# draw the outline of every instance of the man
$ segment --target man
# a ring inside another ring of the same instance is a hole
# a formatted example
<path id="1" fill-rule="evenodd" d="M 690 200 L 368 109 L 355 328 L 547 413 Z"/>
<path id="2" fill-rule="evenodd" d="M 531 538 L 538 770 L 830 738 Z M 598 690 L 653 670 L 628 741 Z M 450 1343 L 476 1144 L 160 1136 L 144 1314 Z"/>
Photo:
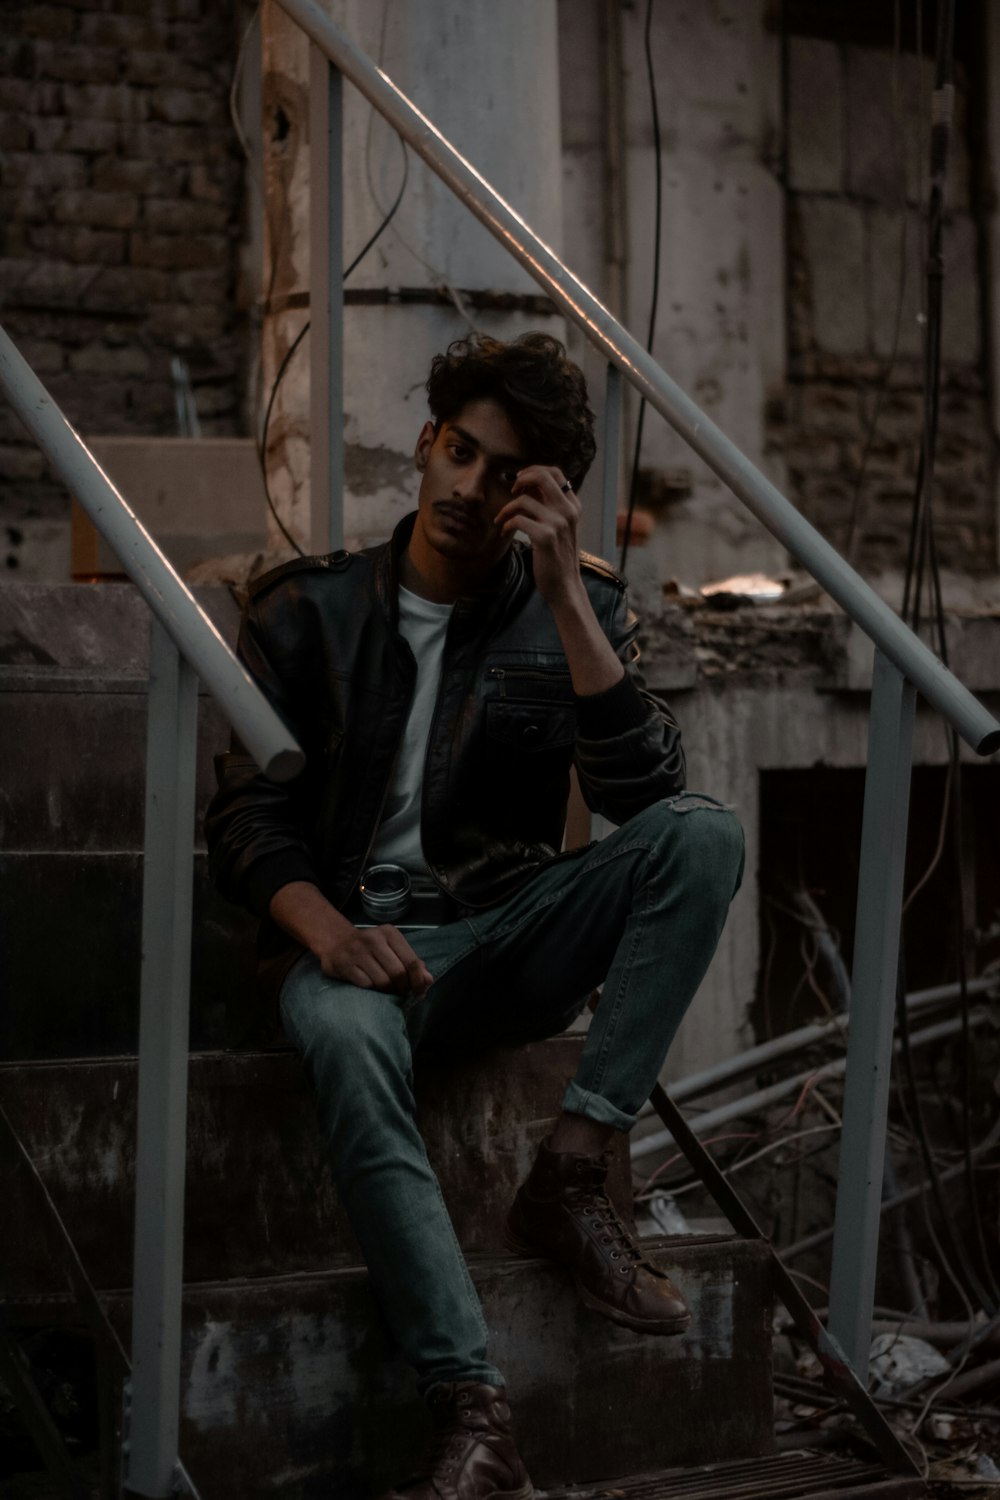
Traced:
<path id="1" fill-rule="evenodd" d="M 636 1331 L 678 1334 L 690 1319 L 680 1291 L 644 1260 L 605 1196 L 606 1147 L 615 1131 L 628 1131 L 657 1078 L 673 1035 L 710 962 L 742 871 L 742 833 L 733 815 L 710 798 L 685 794 L 679 730 L 667 707 L 642 687 L 624 584 L 607 565 L 578 553 L 579 488 L 596 451 L 584 379 L 558 341 L 536 332 L 507 343 L 475 336 L 434 359 L 427 387 L 431 417 L 417 439 L 418 507 L 384 547 L 292 562 L 255 585 L 240 636 L 240 656 L 306 750 L 307 768 L 290 788 L 269 784 L 245 755 L 225 757 L 206 829 L 219 884 L 262 917 L 262 973 L 279 997 L 284 1027 L 306 1060 L 340 1196 L 364 1251 L 375 1293 L 432 1409 L 437 1434 L 418 1477 L 392 1493 L 412 1500 L 530 1498 L 531 1485 L 514 1443 L 501 1373 L 488 1361 L 483 1316 L 415 1123 L 410 1061 L 417 1048 L 518 1042 L 563 1031 L 598 984 L 604 986 L 562 1115 L 511 1207 L 509 1247 L 562 1262 L 588 1307 Z M 590 807 L 621 826 L 601 843 L 560 856 L 571 764 Z M 365 916 L 365 907 L 404 911 L 407 879 L 440 924 L 421 928 Z"/>

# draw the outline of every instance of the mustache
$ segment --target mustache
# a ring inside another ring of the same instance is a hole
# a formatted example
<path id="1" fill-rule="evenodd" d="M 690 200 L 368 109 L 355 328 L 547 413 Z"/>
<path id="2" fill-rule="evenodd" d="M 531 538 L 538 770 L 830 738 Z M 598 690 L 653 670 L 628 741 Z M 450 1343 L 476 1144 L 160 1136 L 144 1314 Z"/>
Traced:
<path id="1" fill-rule="evenodd" d="M 450 500 L 433 502 L 435 510 L 454 517 L 470 528 L 485 529 L 486 521 L 478 506 Z"/>

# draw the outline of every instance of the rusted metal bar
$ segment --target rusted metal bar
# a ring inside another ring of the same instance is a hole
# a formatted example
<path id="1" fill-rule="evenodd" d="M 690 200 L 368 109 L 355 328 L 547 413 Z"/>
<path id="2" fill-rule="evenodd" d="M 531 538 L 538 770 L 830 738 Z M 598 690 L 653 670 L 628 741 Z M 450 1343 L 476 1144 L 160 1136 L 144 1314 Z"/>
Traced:
<path id="1" fill-rule="evenodd" d="M 117 1493 L 115 1457 L 120 1437 L 117 1415 L 120 1388 L 128 1374 L 129 1366 L 125 1350 L 99 1302 L 97 1294 L 63 1221 L 39 1173 L 4 1109 L 0 1105 L 0 1161 L 17 1173 L 27 1185 L 41 1237 L 37 1247 L 39 1253 L 47 1254 L 61 1272 L 70 1290 L 74 1304 L 94 1340 L 100 1390 L 102 1487 L 107 1495 Z"/>
<path id="2" fill-rule="evenodd" d="M 97 1294 L 61 1217 L 43 1181 L 4 1109 L 0 1105 L 0 1158 L 21 1175 L 28 1184 L 35 1205 L 44 1247 L 64 1276 L 78 1308 L 96 1338 L 100 1353 L 109 1359 L 112 1368 L 119 1377 L 125 1377 L 129 1369 L 128 1358 L 119 1338 L 100 1305 Z"/>
<path id="3" fill-rule="evenodd" d="M 772 1248 L 772 1270 L 776 1294 L 792 1318 L 801 1337 L 808 1343 L 819 1359 L 828 1385 L 841 1397 L 869 1435 L 886 1465 L 901 1475 L 917 1475 L 913 1461 L 857 1377 L 836 1340 L 824 1328 L 812 1306 Z M 659 1083 L 650 1094 L 654 1107 L 678 1146 L 734 1229 L 741 1235 L 769 1243 L 755 1218 Z"/>
<path id="4" fill-rule="evenodd" d="M 0 1378 L 13 1401 L 24 1426 L 51 1476 L 61 1487 L 70 1500 L 88 1500 L 89 1491 L 76 1468 L 59 1431 L 39 1392 L 23 1354 L 0 1316 Z"/>

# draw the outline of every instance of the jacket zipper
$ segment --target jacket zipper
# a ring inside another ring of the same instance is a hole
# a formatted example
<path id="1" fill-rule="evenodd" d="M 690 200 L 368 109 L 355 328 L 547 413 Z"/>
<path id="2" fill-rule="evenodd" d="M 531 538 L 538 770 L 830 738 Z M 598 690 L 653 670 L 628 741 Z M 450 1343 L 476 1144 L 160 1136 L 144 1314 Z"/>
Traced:
<path id="1" fill-rule="evenodd" d="M 514 668 L 492 667 L 488 670 L 488 676 L 498 681 L 501 686 L 500 696 L 505 698 L 506 694 L 504 684 L 508 682 L 515 684 L 521 681 L 540 681 L 551 683 L 555 678 L 567 675 L 555 669 L 533 668 Z"/>
<path id="2" fill-rule="evenodd" d="M 500 680 L 508 678 L 518 679 L 523 678 L 548 679 L 554 676 L 567 675 L 554 668 L 549 669 L 541 668 L 513 668 L 491 667 L 488 674 Z"/>
<path id="3" fill-rule="evenodd" d="M 437 693 L 425 750 L 421 782 L 420 816 L 421 848 L 423 850 L 424 797 L 427 780 L 427 766 L 438 725 L 448 669 L 448 638 L 451 633 L 454 620 L 454 612 L 447 627 Z M 447 897 L 451 896 L 448 882 L 440 877 L 437 871 L 425 857 L 429 873 L 443 894 Z"/>

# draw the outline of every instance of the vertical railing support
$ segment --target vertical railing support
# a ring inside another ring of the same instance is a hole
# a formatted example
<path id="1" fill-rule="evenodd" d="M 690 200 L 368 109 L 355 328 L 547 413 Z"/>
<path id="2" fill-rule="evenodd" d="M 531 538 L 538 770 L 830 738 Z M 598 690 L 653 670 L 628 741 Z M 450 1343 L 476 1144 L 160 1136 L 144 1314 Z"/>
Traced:
<path id="1" fill-rule="evenodd" d="M 624 378 L 616 365 L 607 364 L 601 448 L 602 453 L 600 542 L 596 549 L 600 556 L 613 563 L 617 550 L 617 517 L 621 479 L 621 443 L 624 396 Z"/>
<path id="2" fill-rule="evenodd" d="M 150 645 L 140 1007 L 138 1117 L 133 1297 L 131 1414 L 126 1486 L 128 1494 L 163 1498 L 175 1492 L 178 1446 L 184 1199 L 197 713 L 197 677 L 157 619 L 153 618 Z"/>
<path id="3" fill-rule="evenodd" d="M 312 550 L 319 554 L 342 547 L 344 535 L 343 348 L 343 227 L 342 76 L 313 43 L 310 48 L 310 501 Z"/>
<path id="4" fill-rule="evenodd" d="M 862 1382 L 867 1380 L 876 1269 L 891 1063 L 907 831 L 915 692 L 912 684 L 876 649 L 874 659 L 868 763 L 865 787 L 844 1108 L 830 1293 L 829 1329 Z"/>

